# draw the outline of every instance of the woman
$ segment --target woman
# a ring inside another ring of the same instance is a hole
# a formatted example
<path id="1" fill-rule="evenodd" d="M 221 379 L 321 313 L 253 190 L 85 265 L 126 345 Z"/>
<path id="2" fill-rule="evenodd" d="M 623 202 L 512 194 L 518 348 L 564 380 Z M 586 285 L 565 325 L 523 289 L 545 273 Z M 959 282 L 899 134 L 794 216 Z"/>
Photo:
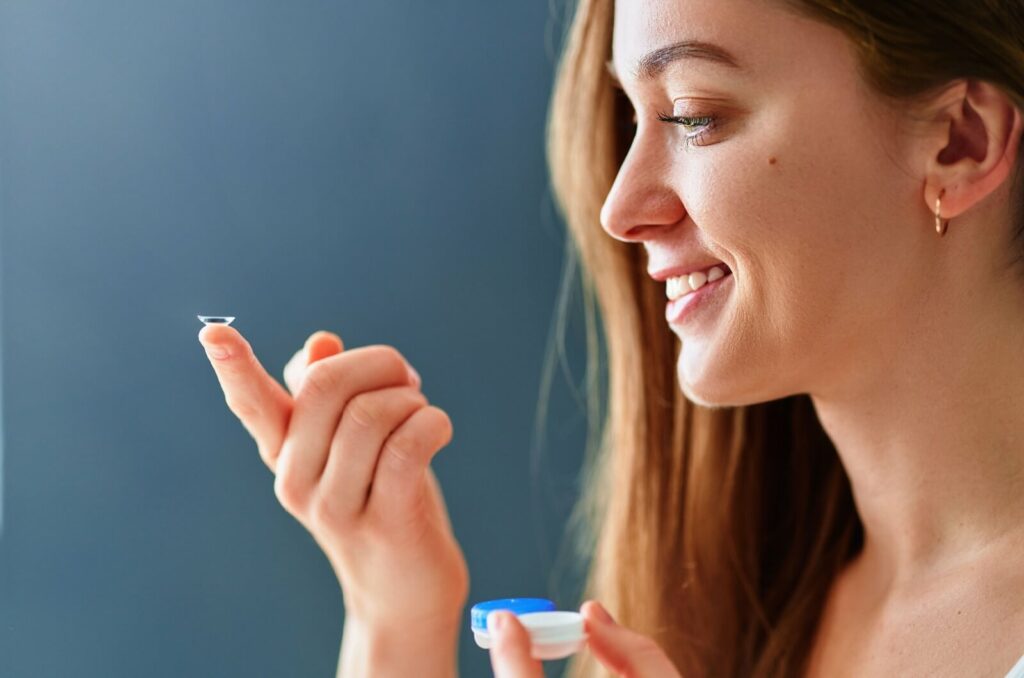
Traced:
<path id="1" fill-rule="evenodd" d="M 559 71 L 549 136 L 554 183 L 601 314 L 609 359 L 608 422 L 581 514 L 594 526 L 594 559 L 584 607 L 590 650 L 575 657 L 571 675 L 686 676 L 940 676 L 1024 674 L 1024 290 L 1024 239 L 1018 154 L 1024 105 L 1024 6 L 1017 0 L 613 0 L 580 0 Z M 400 355 L 388 346 L 345 350 L 334 335 L 316 335 L 285 374 L 295 399 L 262 371 L 244 340 L 228 327 L 201 332 L 205 344 L 227 346 L 235 357 L 213 360 L 230 405 L 256 437 L 282 503 L 315 534 L 338 571 L 348 608 L 341 662 L 343 675 L 450 675 L 467 579 L 428 460 L 451 435 L 447 417 L 424 400 Z M 497 613 L 492 663 L 498 677 L 542 677 L 515 616 Z M 421 632 L 400 646 L 387 644 L 386 614 L 392 572 L 414 590 L 434 593 L 417 612 Z M 664 299 L 700 285 L 715 266 L 709 288 L 663 309 Z M 381 459 L 366 503 L 338 504 L 366 489 L 378 451 Z M 338 456 L 349 455 L 344 478 L 337 473 Z"/>

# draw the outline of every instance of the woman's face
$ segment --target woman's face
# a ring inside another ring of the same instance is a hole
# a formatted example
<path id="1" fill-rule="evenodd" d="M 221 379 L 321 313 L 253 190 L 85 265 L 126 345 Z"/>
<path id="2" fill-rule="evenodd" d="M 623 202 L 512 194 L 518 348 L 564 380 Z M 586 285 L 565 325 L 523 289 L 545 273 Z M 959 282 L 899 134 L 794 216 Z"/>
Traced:
<path id="1" fill-rule="evenodd" d="M 637 114 L 637 133 L 601 212 L 602 226 L 616 239 L 644 244 L 650 272 L 690 262 L 724 261 L 732 272 L 680 323 L 670 325 L 682 342 L 677 375 L 689 399 L 705 404 L 741 405 L 832 387 L 886 354 L 884 347 L 911 334 L 905 309 L 928 290 L 930 264 L 921 241 L 937 237 L 923 197 L 925 168 L 914 166 L 921 157 L 897 114 L 862 82 L 853 46 L 839 30 L 787 11 L 781 3 L 755 0 L 616 0 L 612 63 Z M 738 68 L 697 56 L 671 59 L 657 75 L 645 80 L 635 72 L 639 60 L 653 50 L 690 40 L 716 44 L 734 56 Z M 683 124 L 658 120 L 660 115 L 685 117 Z"/>

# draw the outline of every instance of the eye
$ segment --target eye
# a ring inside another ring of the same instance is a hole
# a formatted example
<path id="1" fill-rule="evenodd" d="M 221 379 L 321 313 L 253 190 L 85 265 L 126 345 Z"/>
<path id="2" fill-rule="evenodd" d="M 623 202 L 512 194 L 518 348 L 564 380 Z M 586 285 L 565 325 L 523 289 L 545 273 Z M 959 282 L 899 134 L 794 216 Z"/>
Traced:
<path id="1" fill-rule="evenodd" d="M 683 140 L 687 147 L 691 144 L 700 146 L 704 144 L 707 136 L 714 128 L 717 122 L 717 117 L 713 115 L 691 116 L 675 116 L 659 113 L 658 118 L 660 121 L 675 124 L 687 129 L 695 128 L 697 130 L 687 134 Z"/>

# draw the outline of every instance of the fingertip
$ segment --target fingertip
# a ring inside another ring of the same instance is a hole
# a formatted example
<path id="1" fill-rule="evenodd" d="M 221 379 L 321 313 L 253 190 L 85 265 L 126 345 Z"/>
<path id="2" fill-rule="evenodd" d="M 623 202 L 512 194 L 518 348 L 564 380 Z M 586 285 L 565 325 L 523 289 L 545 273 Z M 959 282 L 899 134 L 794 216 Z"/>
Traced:
<path id="1" fill-rule="evenodd" d="M 529 634 L 515 614 L 506 610 L 492 612 L 488 618 L 488 628 L 491 635 L 493 650 L 506 662 L 519 662 L 527 660 L 530 653 L 531 642 Z"/>
<path id="2" fill-rule="evenodd" d="M 199 341 L 204 344 L 216 344 L 235 341 L 242 336 L 236 329 L 224 324 L 210 324 L 201 328 L 198 334 Z"/>
<path id="3" fill-rule="evenodd" d="M 240 345 L 239 339 L 244 344 L 244 340 L 237 331 L 222 325 L 214 326 L 210 325 L 201 329 L 198 335 L 199 341 L 206 351 L 208 357 L 218 360 L 224 360 L 242 352 L 245 347 Z"/>
<path id="4" fill-rule="evenodd" d="M 487 618 L 487 627 L 489 632 L 495 641 L 501 640 L 501 642 L 506 643 L 511 639 L 517 638 L 520 632 L 525 630 L 514 614 L 506 610 L 498 610 L 490 613 Z"/>
<path id="5" fill-rule="evenodd" d="M 614 623 L 614 620 L 604 607 L 597 601 L 593 600 L 589 600 L 584 602 L 580 609 L 581 615 L 588 620 L 600 623 Z"/>
<path id="6" fill-rule="evenodd" d="M 344 347 L 341 338 L 337 335 L 327 331 L 321 330 L 312 334 L 305 343 L 305 347 L 308 365 L 319 360 L 342 352 Z"/>
<path id="7" fill-rule="evenodd" d="M 500 611 L 492 611 L 487 615 L 486 624 L 489 633 L 494 637 L 500 636 L 507 624 L 507 613 Z"/>
<path id="8" fill-rule="evenodd" d="M 498 611 L 491 611 L 486 618 L 486 627 L 493 640 L 499 635 L 501 626 L 504 624 L 501 615 L 502 613 Z"/>

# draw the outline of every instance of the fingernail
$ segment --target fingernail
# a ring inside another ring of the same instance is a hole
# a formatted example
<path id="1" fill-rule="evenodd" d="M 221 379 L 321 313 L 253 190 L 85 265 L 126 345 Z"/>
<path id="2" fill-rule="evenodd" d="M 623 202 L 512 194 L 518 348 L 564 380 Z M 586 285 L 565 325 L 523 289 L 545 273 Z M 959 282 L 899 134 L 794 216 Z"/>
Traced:
<path id="1" fill-rule="evenodd" d="M 504 627 L 506 621 L 503 614 L 499 612 L 493 612 L 488 615 L 487 622 L 488 632 L 494 634 L 499 633 Z"/>
<path id="2" fill-rule="evenodd" d="M 407 365 L 410 378 L 414 381 L 415 385 L 418 386 L 422 384 L 422 380 L 419 374 L 411 365 Z"/>
<path id="3" fill-rule="evenodd" d="M 207 353 L 211 357 L 217 359 L 222 359 L 227 358 L 230 354 L 229 350 L 224 346 L 216 344 L 211 344 L 209 345 L 204 345 Z"/>

